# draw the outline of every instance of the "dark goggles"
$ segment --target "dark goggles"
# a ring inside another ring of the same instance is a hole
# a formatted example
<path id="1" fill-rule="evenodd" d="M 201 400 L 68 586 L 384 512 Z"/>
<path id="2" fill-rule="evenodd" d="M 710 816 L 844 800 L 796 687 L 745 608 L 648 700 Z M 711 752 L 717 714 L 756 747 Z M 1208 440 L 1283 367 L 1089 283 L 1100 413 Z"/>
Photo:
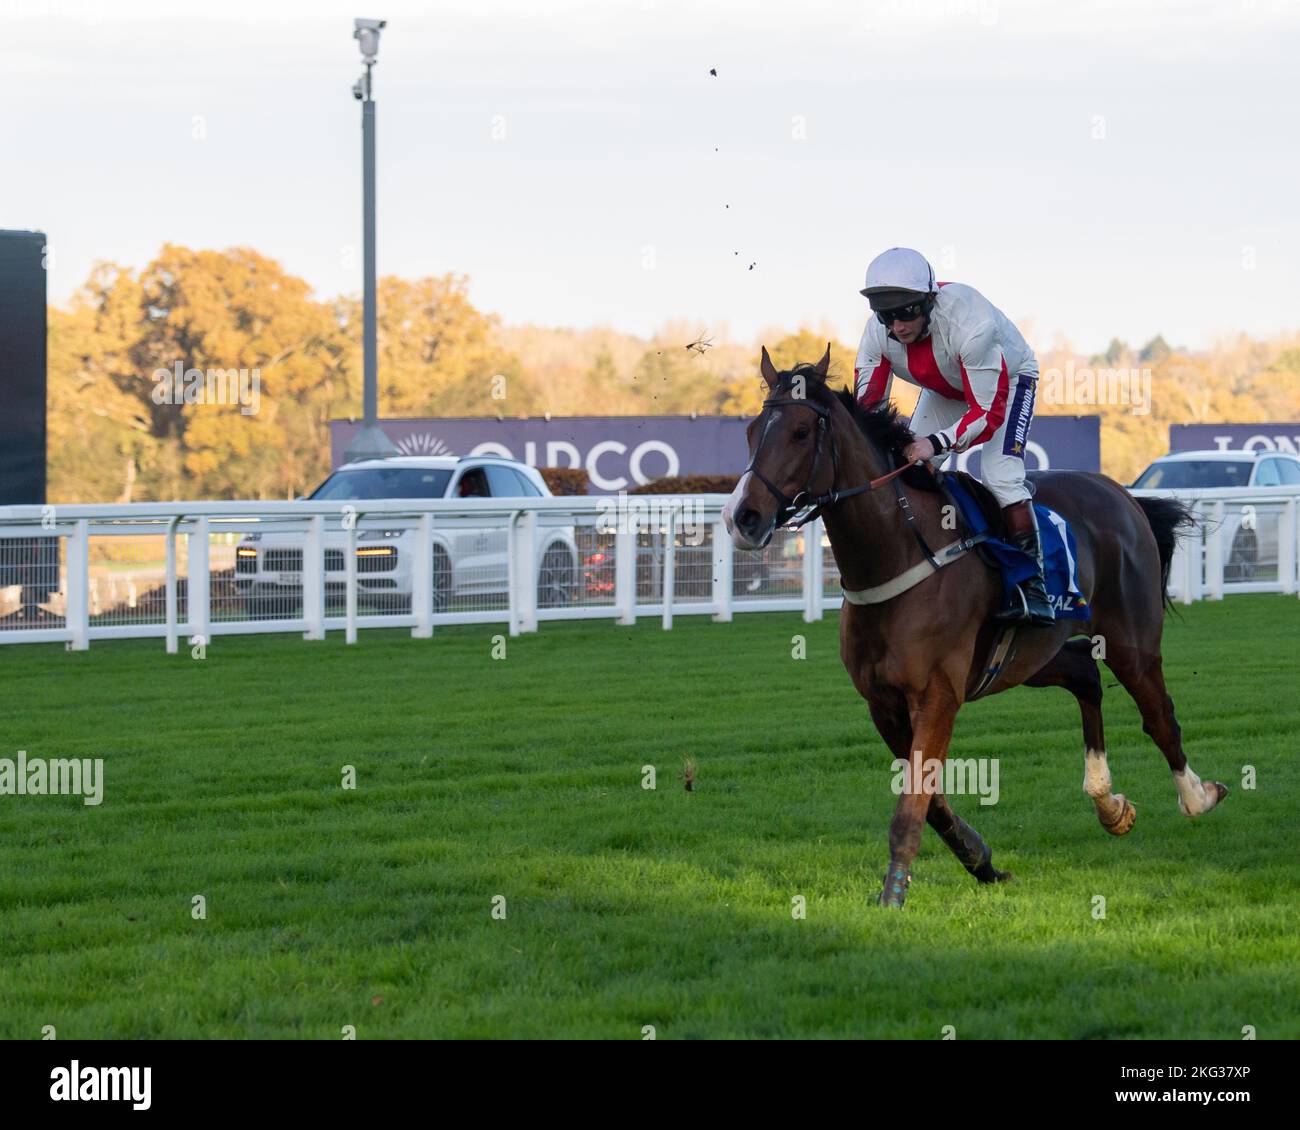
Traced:
<path id="1" fill-rule="evenodd" d="M 891 327 L 896 320 L 911 321 L 923 315 L 926 308 L 926 301 L 922 300 L 904 306 L 882 311 L 876 311 L 876 317 L 884 327 Z"/>

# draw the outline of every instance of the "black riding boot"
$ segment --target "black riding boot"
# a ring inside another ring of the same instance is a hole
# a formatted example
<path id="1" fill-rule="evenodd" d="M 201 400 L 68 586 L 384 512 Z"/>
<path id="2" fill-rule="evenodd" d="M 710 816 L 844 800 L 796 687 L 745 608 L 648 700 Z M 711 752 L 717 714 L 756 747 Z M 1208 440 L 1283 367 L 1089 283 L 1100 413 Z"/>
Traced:
<path id="1" fill-rule="evenodd" d="M 1028 554 L 1037 564 L 1037 572 L 1019 585 L 1020 600 L 1014 605 L 999 612 L 995 619 L 1005 622 L 1017 622 L 1034 625 L 1049 625 L 1055 622 L 1054 612 L 1045 587 L 1043 558 L 1036 516 L 1030 500 L 1003 508 L 1009 543 Z"/>

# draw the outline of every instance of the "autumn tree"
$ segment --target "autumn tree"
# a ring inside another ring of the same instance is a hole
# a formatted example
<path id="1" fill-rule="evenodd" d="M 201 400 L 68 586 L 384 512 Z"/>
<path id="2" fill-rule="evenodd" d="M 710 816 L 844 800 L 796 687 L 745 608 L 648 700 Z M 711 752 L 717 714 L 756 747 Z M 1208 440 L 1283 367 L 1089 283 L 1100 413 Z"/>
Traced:
<path id="1" fill-rule="evenodd" d="M 160 463 L 161 445 L 152 432 L 150 413 L 131 389 L 130 344 L 135 338 L 139 306 L 139 285 L 133 277 L 120 268 L 106 264 L 97 268 L 66 310 L 50 309 L 48 318 L 47 429 L 49 499 L 55 502 L 94 500 L 134 502 L 141 468 L 149 475 Z"/>
<path id="2" fill-rule="evenodd" d="M 306 282 L 286 274 L 279 265 L 251 250 L 199 251 L 169 245 L 139 274 L 110 265 L 98 267 L 65 316 L 55 312 L 50 353 L 54 429 L 81 428 L 105 455 L 105 466 L 119 464 L 121 477 L 111 477 L 116 497 L 287 497 L 301 491 L 327 470 L 327 425 L 334 406 L 347 390 L 347 343 L 328 306 L 312 300 Z M 189 370 L 248 370 L 246 403 L 187 402 L 183 385 L 178 399 L 174 379 L 178 365 L 183 377 Z M 102 470 L 91 471 L 60 461 L 51 464 L 54 487 L 62 496 L 93 497 L 111 489 Z M 104 421 L 100 424 L 62 420 L 70 399 Z"/>
<path id="3" fill-rule="evenodd" d="M 464 276 L 448 275 L 411 281 L 393 277 L 381 278 L 377 285 L 377 310 L 379 402 L 386 417 L 526 414 L 533 398 L 531 382 L 524 378 L 518 359 L 495 340 L 496 318 L 472 307 Z M 360 372 L 361 303 L 351 300 L 339 303 L 339 316 L 353 368 Z M 350 408 L 359 415 L 361 387 L 357 382 Z"/>

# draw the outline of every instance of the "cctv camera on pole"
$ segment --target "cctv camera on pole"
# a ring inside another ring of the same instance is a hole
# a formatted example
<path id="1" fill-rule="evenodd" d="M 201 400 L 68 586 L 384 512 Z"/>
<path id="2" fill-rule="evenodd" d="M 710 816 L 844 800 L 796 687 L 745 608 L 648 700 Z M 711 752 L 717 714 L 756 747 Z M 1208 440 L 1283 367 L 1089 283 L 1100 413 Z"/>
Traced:
<path id="1" fill-rule="evenodd" d="M 353 96 L 362 102 L 363 152 L 363 236 L 364 252 L 363 330 L 364 410 L 362 427 L 345 450 L 345 461 L 387 457 L 397 453 L 397 449 L 377 423 L 377 358 L 375 221 L 375 103 L 372 96 L 372 68 L 376 61 L 380 32 L 386 25 L 385 20 L 355 19 L 354 38 L 358 39 L 365 71 L 352 88 Z"/>

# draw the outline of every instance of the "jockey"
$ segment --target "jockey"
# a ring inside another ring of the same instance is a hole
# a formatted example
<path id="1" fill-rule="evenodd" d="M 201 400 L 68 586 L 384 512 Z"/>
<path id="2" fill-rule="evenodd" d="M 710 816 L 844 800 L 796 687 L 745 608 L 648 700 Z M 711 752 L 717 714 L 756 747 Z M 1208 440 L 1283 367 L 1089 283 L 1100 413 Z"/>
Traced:
<path id="1" fill-rule="evenodd" d="M 1045 589 L 1041 543 L 1029 487 L 1025 483 L 1024 452 L 1033 415 L 1038 366 L 1034 353 L 1011 321 L 976 290 L 961 283 L 936 283 L 933 270 L 920 252 L 894 247 L 877 256 L 868 266 L 864 294 L 874 313 L 863 332 L 855 368 L 855 397 L 869 411 L 887 400 L 894 374 L 922 389 L 910 426 L 917 437 L 903 454 L 909 460 L 925 459 L 940 468 L 950 455 L 980 446 L 982 478 L 1002 508 L 1009 541 L 1037 563 L 1037 573 L 1020 585 L 1022 600 L 1000 610 L 996 619 L 1036 624 L 1054 623 L 1054 611 Z"/>

